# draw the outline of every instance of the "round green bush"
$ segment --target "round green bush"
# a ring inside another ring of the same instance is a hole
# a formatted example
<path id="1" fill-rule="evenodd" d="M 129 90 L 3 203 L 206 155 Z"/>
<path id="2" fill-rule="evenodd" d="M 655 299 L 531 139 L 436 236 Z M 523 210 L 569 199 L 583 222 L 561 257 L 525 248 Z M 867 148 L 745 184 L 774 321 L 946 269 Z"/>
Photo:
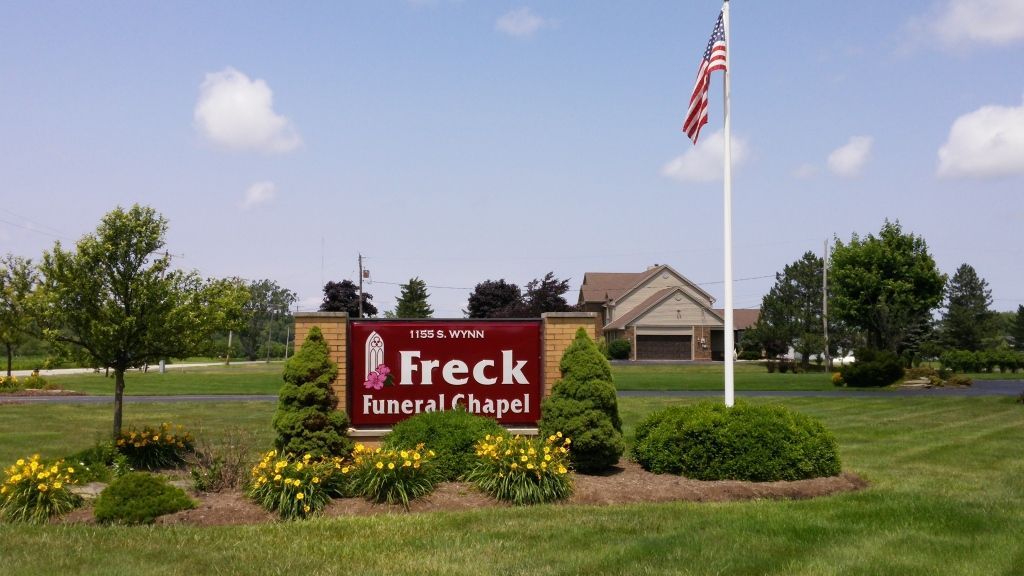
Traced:
<path id="1" fill-rule="evenodd" d="M 455 480 L 461 477 L 471 469 L 475 463 L 475 444 L 489 434 L 496 435 L 505 431 L 494 419 L 471 414 L 464 407 L 460 406 L 453 410 L 420 413 L 396 424 L 383 441 L 385 447 L 396 449 L 412 449 L 421 443 L 427 448 L 435 451 L 436 455 L 434 465 L 440 477 L 444 480 Z"/>
<path id="2" fill-rule="evenodd" d="M 840 370 L 843 380 L 848 387 L 882 387 L 891 385 L 901 379 L 904 374 L 903 363 L 894 353 L 883 351 L 866 351 L 859 351 L 856 355 L 857 360 L 852 364 L 843 366 Z"/>
<path id="3" fill-rule="evenodd" d="M 156 517 L 195 507 L 195 503 L 180 489 L 169 485 L 166 479 L 142 472 L 133 472 L 116 479 L 100 493 L 95 502 L 94 515 L 99 522 L 104 523 L 137 524 L 152 523 Z"/>
<path id="4" fill-rule="evenodd" d="M 629 359 L 631 351 L 631 344 L 629 340 L 623 339 L 619 339 L 611 342 L 608 346 L 608 354 L 612 359 L 621 360 L 625 360 Z"/>
<path id="5" fill-rule="evenodd" d="M 754 406 L 740 402 L 730 409 L 717 402 L 702 402 L 691 406 L 668 408 L 651 414 L 637 426 L 632 456 L 643 467 L 651 472 L 678 474 L 701 480 L 737 480 L 760 481 L 794 480 L 837 475 L 841 469 L 836 439 L 819 421 L 781 406 Z"/>

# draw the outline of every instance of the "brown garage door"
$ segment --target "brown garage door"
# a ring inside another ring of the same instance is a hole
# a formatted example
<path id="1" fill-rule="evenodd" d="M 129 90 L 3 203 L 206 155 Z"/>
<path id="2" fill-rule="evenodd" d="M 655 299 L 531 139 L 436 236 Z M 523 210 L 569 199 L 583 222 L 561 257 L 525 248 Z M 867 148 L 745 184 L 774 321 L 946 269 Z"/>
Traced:
<path id="1" fill-rule="evenodd" d="M 638 335 L 637 352 L 636 356 L 637 360 L 658 359 L 691 360 L 692 336 L 654 335 Z"/>

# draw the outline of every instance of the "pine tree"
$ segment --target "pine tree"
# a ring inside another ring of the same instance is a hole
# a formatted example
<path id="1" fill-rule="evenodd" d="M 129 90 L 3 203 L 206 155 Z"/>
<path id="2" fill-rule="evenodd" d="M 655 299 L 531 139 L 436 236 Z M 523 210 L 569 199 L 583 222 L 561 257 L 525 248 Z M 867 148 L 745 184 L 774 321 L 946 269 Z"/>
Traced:
<path id="1" fill-rule="evenodd" d="M 978 275 L 974 268 L 968 264 L 962 264 L 948 282 L 946 290 L 947 296 L 946 310 L 942 313 L 942 340 L 948 348 L 973 351 L 981 350 L 985 344 L 985 340 L 994 335 L 995 330 L 994 315 L 990 309 L 992 301 L 991 292 L 986 281 Z"/>
<path id="2" fill-rule="evenodd" d="M 546 436 L 560 432 L 572 439 L 570 458 L 578 471 L 587 473 L 604 471 L 615 465 L 625 450 L 621 430 L 621 419 L 618 412 L 616 391 L 612 377 L 609 363 L 583 329 L 579 328 L 574 341 L 564 352 L 560 364 L 562 379 L 555 383 L 551 396 L 542 402 L 542 419 L 538 425 L 542 435 Z"/>
<path id="3" fill-rule="evenodd" d="M 1010 334 L 1013 340 L 1013 346 L 1015 350 L 1024 352 L 1024 305 L 1019 305 L 1014 319 L 1010 329 Z"/>
<path id="4" fill-rule="evenodd" d="M 327 345 L 319 328 L 313 326 L 299 351 L 286 363 L 283 375 L 285 382 L 280 391 L 278 409 L 272 422 L 277 434 L 275 445 L 280 452 L 301 455 L 309 453 L 315 456 L 346 456 L 352 451 L 352 443 L 347 436 L 349 421 L 344 411 L 337 410 L 338 400 L 331 386 L 337 375 L 337 365 L 330 359 Z"/>
<path id="5" fill-rule="evenodd" d="M 401 293 L 397 300 L 396 307 L 394 313 L 395 317 L 400 318 L 431 318 L 434 312 L 428 303 L 429 296 L 425 282 L 416 277 L 410 279 L 408 283 L 401 286 Z"/>

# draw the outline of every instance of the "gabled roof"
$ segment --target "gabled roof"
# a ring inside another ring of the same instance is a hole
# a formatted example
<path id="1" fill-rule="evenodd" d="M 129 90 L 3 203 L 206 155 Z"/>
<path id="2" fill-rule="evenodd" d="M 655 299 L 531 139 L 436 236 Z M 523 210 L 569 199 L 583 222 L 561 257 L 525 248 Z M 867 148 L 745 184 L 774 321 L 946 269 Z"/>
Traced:
<path id="1" fill-rule="evenodd" d="M 647 281 L 663 272 L 667 272 L 672 274 L 678 278 L 685 284 L 703 296 L 707 298 L 709 302 L 714 302 L 714 298 L 707 292 L 684 276 L 667 264 L 663 264 L 655 267 L 645 272 L 643 277 L 634 285 L 619 295 L 615 300 L 619 300 L 624 298 L 647 283 Z"/>
<path id="2" fill-rule="evenodd" d="M 603 303 L 610 300 L 614 300 L 638 283 L 647 276 L 648 272 L 632 273 L 619 273 L 589 272 L 584 275 L 584 279 L 580 289 L 580 303 Z"/>
<path id="3" fill-rule="evenodd" d="M 608 301 L 617 301 L 643 286 L 647 281 L 661 273 L 666 271 L 674 275 L 698 293 L 706 297 L 710 301 L 715 301 L 711 295 L 667 264 L 654 266 L 644 272 L 634 273 L 613 273 L 593 272 L 585 273 L 583 283 L 580 289 L 579 304 L 592 303 L 604 303 Z"/>
<path id="4" fill-rule="evenodd" d="M 759 318 L 760 309 L 734 309 L 733 314 L 733 324 L 734 330 L 746 330 L 753 326 Z M 714 312 L 719 316 L 724 318 L 724 309 L 714 309 Z"/>
<path id="5" fill-rule="evenodd" d="M 671 287 L 660 290 L 647 299 L 636 306 L 624 315 L 605 326 L 603 330 L 623 330 L 631 323 L 643 316 L 677 293 L 681 294 L 695 304 L 702 308 L 721 321 L 722 319 L 719 313 L 711 309 L 705 307 L 680 287 Z"/>

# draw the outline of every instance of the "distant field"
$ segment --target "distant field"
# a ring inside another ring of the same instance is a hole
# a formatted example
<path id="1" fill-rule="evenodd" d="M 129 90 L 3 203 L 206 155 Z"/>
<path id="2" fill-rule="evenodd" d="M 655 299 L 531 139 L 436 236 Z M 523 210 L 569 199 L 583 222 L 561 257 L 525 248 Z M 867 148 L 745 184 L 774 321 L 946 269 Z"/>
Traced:
<path id="1" fill-rule="evenodd" d="M 187 368 L 177 368 L 162 374 L 153 367 L 147 372 L 131 371 L 125 374 L 125 395 L 181 395 L 204 394 L 277 394 L 283 382 L 281 377 L 283 365 L 280 361 L 267 364 L 263 363 Z M 92 395 L 113 395 L 114 377 L 108 377 L 101 373 L 53 376 L 46 378 L 69 390 L 79 391 Z"/>
<path id="2" fill-rule="evenodd" d="M 719 390 L 723 387 L 724 371 L 724 364 L 614 364 L 612 368 L 616 386 L 619 390 L 659 390 L 663 391 L 676 390 Z M 734 367 L 735 388 L 742 391 L 771 390 L 834 390 L 830 374 L 822 373 L 809 373 L 795 374 L 769 373 L 765 367 L 759 364 L 737 363 Z"/>

